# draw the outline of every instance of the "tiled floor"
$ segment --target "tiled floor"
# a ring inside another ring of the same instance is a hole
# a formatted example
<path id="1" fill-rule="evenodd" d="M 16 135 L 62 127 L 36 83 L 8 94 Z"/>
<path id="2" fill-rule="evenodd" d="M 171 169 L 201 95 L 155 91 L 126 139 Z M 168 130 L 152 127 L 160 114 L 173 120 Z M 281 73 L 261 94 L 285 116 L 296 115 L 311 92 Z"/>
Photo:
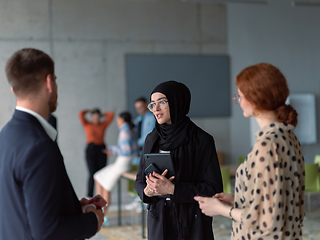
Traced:
<path id="1" fill-rule="evenodd" d="M 114 208 L 114 210 L 110 211 L 109 217 L 110 221 L 110 226 L 102 229 L 97 235 L 91 239 L 98 240 L 139 240 L 143 239 L 141 232 L 141 216 L 135 210 L 129 211 L 123 211 L 123 226 L 117 226 L 117 213 Z M 312 203 L 311 210 L 307 211 L 304 221 L 303 234 L 303 240 L 320 240 L 320 194 L 312 196 Z M 213 227 L 215 239 L 222 240 L 230 240 L 231 221 L 225 217 L 215 216 L 213 223 Z"/>

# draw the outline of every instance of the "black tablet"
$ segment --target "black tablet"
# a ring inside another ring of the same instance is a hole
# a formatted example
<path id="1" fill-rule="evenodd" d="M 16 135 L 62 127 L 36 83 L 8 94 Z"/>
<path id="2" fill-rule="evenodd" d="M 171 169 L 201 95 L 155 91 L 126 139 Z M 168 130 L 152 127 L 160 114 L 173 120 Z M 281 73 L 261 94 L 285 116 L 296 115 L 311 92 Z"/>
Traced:
<path id="1" fill-rule="evenodd" d="M 149 165 L 152 164 L 156 166 L 160 171 L 159 175 L 160 174 L 162 174 L 165 169 L 168 169 L 168 173 L 166 175 L 167 178 L 171 178 L 170 177 L 175 175 L 175 173 L 171 157 L 169 153 L 150 153 L 144 155 L 146 165 L 147 169 Z"/>

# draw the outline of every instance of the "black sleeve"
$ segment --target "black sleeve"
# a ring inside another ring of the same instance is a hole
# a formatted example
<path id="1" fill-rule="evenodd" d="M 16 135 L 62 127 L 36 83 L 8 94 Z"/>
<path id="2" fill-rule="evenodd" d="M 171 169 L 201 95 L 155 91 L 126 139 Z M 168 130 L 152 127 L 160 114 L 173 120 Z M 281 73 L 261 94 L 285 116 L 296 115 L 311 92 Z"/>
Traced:
<path id="1" fill-rule="evenodd" d="M 222 177 L 221 176 L 220 167 L 217 155 L 214 141 L 212 137 L 211 137 L 202 142 L 197 151 L 197 159 L 194 160 L 199 164 L 207 163 L 206 165 L 201 167 L 204 173 L 201 181 L 196 183 L 180 182 L 175 182 L 175 189 L 174 194 L 172 200 L 177 203 L 195 203 L 194 196 L 199 195 L 208 196 L 212 196 L 223 191 Z M 208 161 L 201 161 L 206 158 L 208 158 Z"/>
<path id="2" fill-rule="evenodd" d="M 27 210 L 27 217 L 34 239 L 82 239 L 91 237 L 96 233 L 98 225 L 97 219 L 94 213 L 82 214 L 79 201 L 75 194 L 66 172 L 62 157 L 56 144 L 46 141 L 42 141 L 30 147 L 25 153 L 25 159 L 23 167 L 24 178 L 23 187 L 24 199 Z"/>
<path id="3" fill-rule="evenodd" d="M 146 177 L 144 171 L 146 167 L 144 156 L 145 152 L 146 145 L 149 144 L 149 137 L 147 136 L 143 149 L 141 155 L 138 170 L 135 183 L 134 185 L 138 195 L 139 195 L 140 199 L 145 203 L 151 203 L 153 198 L 151 198 L 149 197 L 144 194 L 144 190 L 147 185 L 146 182 Z"/>

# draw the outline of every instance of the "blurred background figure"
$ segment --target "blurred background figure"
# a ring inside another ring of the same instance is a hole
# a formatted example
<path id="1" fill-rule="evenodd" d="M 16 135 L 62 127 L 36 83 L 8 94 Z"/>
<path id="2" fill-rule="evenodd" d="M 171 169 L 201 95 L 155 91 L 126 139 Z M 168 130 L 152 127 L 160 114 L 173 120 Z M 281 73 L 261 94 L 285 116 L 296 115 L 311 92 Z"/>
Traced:
<path id="1" fill-rule="evenodd" d="M 135 120 L 134 122 L 136 135 L 137 137 L 137 143 L 139 147 L 139 156 L 134 158 L 133 163 L 133 165 L 137 165 L 139 164 L 140 156 L 141 151 L 145 141 L 147 135 L 154 129 L 155 125 L 155 118 L 152 113 L 148 110 L 148 103 L 145 97 L 139 97 L 135 102 L 135 107 L 136 111 L 139 115 Z"/>
<path id="2" fill-rule="evenodd" d="M 119 133 L 118 142 L 116 146 L 108 146 L 105 151 L 108 156 L 115 156 L 117 157 L 114 163 L 110 164 L 93 175 L 96 185 L 96 189 L 97 193 L 107 200 L 109 206 L 110 204 L 111 198 L 110 194 L 112 189 L 117 182 L 123 172 L 130 170 L 131 166 L 131 162 L 133 158 L 137 153 L 138 147 L 136 143 L 136 139 L 134 131 L 134 125 L 132 121 L 132 115 L 128 112 L 123 112 L 118 115 L 117 120 L 117 125 L 119 129 Z M 104 210 L 105 216 L 104 226 L 108 225 L 107 210 L 107 206 Z"/>
<path id="3" fill-rule="evenodd" d="M 112 111 L 106 112 L 101 115 L 100 109 L 96 108 L 91 110 L 83 110 L 79 112 L 79 117 L 84 129 L 86 137 L 87 146 L 85 150 L 86 161 L 89 172 L 87 195 L 89 197 L 93 197 L 94 183 L 93 177 L 94 173 L 106 166 L 107 162 L 107 156 L 104 152 L 106 146 L 104 142 L 105 131 L 106 129 L 112 121 L 114 116 L 114 112 Z M 87 112 L 91 114 L 91 121 L 87 121 L 86 117 Z"/>
<path id="4" fill-rule="evenodd" d="M 141 96 L 135 100 L 135 107 L 136 111 L 139 115 L 135 120 L 134 122 L 136 135 L 137 137 L 137 143 L 139 147 L 138 155 L 137 156 L 133 158 L 132 165 L 132 170 L 137 170 L 139 164 L 141 152 L 146 138 L 149 133 L 154 129 L 156 120 L 154 116 L 150 111 L 149 112 L 147 99 L 145 97 Z M 141 210 L 140 205 L 141 207 L 140 199 L 135 193 L 133 196 L 133 202 L 128 204 L 124 208 L 129 211 L 136 209 L 139 213 Z M 134 183 L 128 182 L 130 191 L 135 192 L 134 187 Z"/>

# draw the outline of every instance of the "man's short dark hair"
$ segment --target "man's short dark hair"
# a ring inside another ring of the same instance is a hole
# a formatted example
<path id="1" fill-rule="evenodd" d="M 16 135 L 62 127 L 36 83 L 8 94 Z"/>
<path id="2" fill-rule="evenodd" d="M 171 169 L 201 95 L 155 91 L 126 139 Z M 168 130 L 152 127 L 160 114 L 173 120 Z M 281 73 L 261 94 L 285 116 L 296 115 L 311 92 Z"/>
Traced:
<path id="1" fill-rule="evenodd" d="M 135 104 L 137 102 L 143 101 L 141 102 L 147 103 L 147 99 L 144 97 L 142 96 L 138 98 L 135 100 Z"/>
<path id="2" fill-rule="evenodd" d="M 54 75 L 54 62 L 50 56 L 43 52 L 39 50 L 31 48 L 24 48 L 14 53 L 9 59 L 6 64 L 5 70 L 7 78 L 9 83 L 12 87 L 14 92 L 17 96 L 24 95 L 38 91 L 41 85 L 40 83 L 45 79 L 48 74 Z"/>

